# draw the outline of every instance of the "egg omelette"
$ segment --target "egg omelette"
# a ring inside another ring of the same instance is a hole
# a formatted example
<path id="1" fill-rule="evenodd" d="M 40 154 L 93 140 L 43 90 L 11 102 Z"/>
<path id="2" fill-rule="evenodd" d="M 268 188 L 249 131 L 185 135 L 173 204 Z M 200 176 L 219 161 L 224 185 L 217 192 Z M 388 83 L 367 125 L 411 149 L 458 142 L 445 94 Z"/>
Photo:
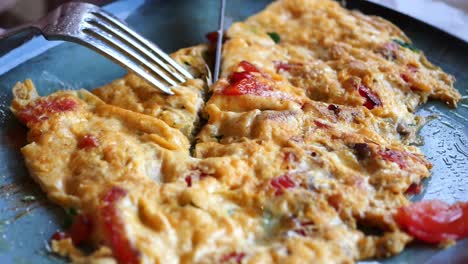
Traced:
<path id="1" fill-rule="evenodd" d="M 29 129 L 28 144 L 21 150 L 30 173 L 52 201 L 65 208 L 75 220 L 68 231 L 54 234 L 51 244 L 53 252 L 68 258 L 74 263 L 352 263 L 358 260 L 394 256 L 419 235 L 409 229 L 395 216 L 400 209 L 410 206 L 409 196 L 419 191 L 423 179 L 430 176 L 431 165 L 413 143 L 417 142 L 416 131 L 425 121 L 413 112 L 430 98 L 441 100 L 454 108 L 461 95 L 453 88 L 454 78 L 429 62 L 421 51 L 414 48 L 401 30 L 384 19 L 344 9 L 338 3 L 328 0 L 280 0 L 243 22 L 234 23 L 226 33 L 226 41 L 223 45 L 222 78 L 211 86 L 207 83 L 206 56 L 210 45 L 201 45 L 176 51 L 172 56 L 196 77 L 173 89 L 175 96 L 164 95 L 131 73 L 96 90 L 60 91 L 41 98 L 30 79 L 13 87 L 12 111 Z M 82 251 L 83 243 L 92 246 L 92 253 Z M 454 239 L 449 237 L 434 242 L 445 243 Z"/>

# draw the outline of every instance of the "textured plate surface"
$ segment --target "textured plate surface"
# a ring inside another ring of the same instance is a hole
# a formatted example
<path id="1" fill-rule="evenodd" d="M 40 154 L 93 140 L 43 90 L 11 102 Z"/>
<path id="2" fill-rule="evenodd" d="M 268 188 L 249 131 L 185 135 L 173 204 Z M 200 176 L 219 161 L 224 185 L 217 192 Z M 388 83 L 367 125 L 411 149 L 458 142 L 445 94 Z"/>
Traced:
<path id="1" fill-rule="evenodd" d="M 42 40 L 36 40 L 32 43 L 27 43 L 18 55 L 0 58 L 0 72 L 7 72 L 0 77 L 0 263 L 63 263 L 64 261 L 47 253 L 46 247 L 47 241 L 52 233 L 64 225 L 64 216 L 61 209 L 47 201 L 45 196 L 29 177 L 19 150 L 25 143 L 26 130 L 12 116 L 8 108 L 11 98 L 11 88 L 18 81 L 30 78 L 35 82 L 41 94 L 48 94 L 59 89 L 93 88 L 119 77 L 124 74 L 124 70 L 91 51 L 73 44 L 66 43 L 52 48 L 12 68 L 8 65 L 16 65 L 15 60 L 37 53 L 41 47 L 48 44 Z M 380 15 L 392 21 L 403 29 L 414 42 L 415 46 L 425 51 L 429 59 L 457 78 L 456 86 L 464 97 L 457 110 L 450 110 L 441 103 L 431 102 L 419 110 L 420 115 L 435 117 L 422 129 L 420 134 L 424 139 L 423 151 L 434 165 L 432 177 L 426 181 L 424 192 L 414 199 L 441 199 L 451 203 L 455 201 L 468 201 L 468 103 L 467 99 L 468 79 L 468 44 L 443 32 L 408 17 L 367 2 L 347 0 L 348 7 L 360 9 L 363 13 Z M 205 33 L 216 29 L 218 4 L 216 0 L 202 0 L 186 1 L 180 0 L 156 1 L 128 0 L 112 6 L 109 10 L 117 14 L 130 13 L 127 22 L 134 28 L 169 52 L 188 46 L 203 42 Z M 422 245 L 412 245 L 399 256 L 377 263 L 468 263 L 468 240 L 464 240 L 455 247 L 445 250 L 440 250 Z M 264 0 L 229 0 L 227 8 L 227 23 L 242 19 L 262 9 L 270 1 Z M 35 201 L 31 201 L 30 195 L 35 197 Z"/>

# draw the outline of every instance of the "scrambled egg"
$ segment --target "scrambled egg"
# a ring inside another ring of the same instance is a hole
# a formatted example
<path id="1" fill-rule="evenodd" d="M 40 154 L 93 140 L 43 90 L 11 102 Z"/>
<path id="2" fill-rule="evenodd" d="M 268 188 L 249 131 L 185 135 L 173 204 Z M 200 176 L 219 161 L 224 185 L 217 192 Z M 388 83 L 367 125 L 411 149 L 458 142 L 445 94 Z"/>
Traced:
<path id="1" fill-rule="evenodd" d="M 192 135 L 199 123 L 199 113 L 202 107 L 204 99 L 204 92 L 206 89 L 206 82 L 200 79 L 189 80 L 186 84 L 173 89 L 175 94 L 171 96 L 164 96 L 156 89 L 132 73 L 109 84 L 94 90 L 93 93 L 103 100 L 107 103 L 136 112 L 156 117 L 162 120 L 172 127 L 178 129 L 191 139 Z M 207 48 L 204 44 L 196 47 L 180 50 L 172 56 L 177 58 L 180 63 L 184 65 L 191 65 L 189 69 L 194 77 L 199 77 L 207 76 L 207 72 L 206 63 L 203 58 L 203 53 L 207 52 Z"/>
<path id="2" fill-rule="evenodd" d="M 453 86 L 454 79 L 426 60 L 422 52 L 414 49 L 407 38 L 397 27 L 382 19 L 343 9 L 335 1 L 303 0 L 279 0 L 245 22 L 235 23 L 228 31 L 223 50 L 222 78 L 209 88 L 204 79 L 207 73 L 202 53 L 209 49 L 204 45 L 178 51 L 172 56 L 198 77 L 174 88 L 175 96 L 165 96 L 132 74 L 92 91 L 60 91 L 44 97 L 38 95 L 31 81 L 16 84 L 11 110 L 29 128 L 28 143 L 22 150 L 28 170 L 52 201 L 78 214 L 69 233 L 53 238 L 52 250 L 76 263 L 352 263 L 357 260 L 396 255 L 413 239 L 400 229 L 392 216 L 399 207 L 409 204 L 408 192 L 430 174 L 431 165 L 416 147 L 408 145 L 414 140 L 415 129 L 424 121 L 412 114 L 415 108 L 430 98 L 439 99 L 454 107 L 460 96 Z M 76 246 L 89 242 L 96 251 L 86 255 Z"/>

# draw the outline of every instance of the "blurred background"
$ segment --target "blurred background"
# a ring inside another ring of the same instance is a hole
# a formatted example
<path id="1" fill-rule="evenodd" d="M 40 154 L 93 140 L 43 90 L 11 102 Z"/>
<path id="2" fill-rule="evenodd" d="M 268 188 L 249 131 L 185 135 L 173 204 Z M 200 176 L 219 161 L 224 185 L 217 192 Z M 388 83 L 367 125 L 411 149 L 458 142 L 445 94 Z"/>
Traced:
<path id="1" fill-rule="evenodd" d="M 444 30 L 468 42 L 468 0 L 369 0 L 372 2 L 378 3 L 397 10 Z"/>
<path id="2" fill-rule="evenodd" d="M 72 0 L 0 0 L 0 34 L 6 29 L 14 27 L 30 21 L 38 19 L 65 2 L 69 2 Z M 0 48 L 0 56 L 2 56 L 11 50 L 19 46 L 33 37 L 33 33 L 25 34 L 18 37 L 9 38 L 6 42 L 5 40 Z M 113 1 L 114 0 L 81 0 L 84 2 L 88 2 L 99 5 L 104 5 Z"/>
<path id="3" fill-rule="evenodd" d="M 33 20 L 38 19 L 49 11 L 55 8 L 61 4 L 65 2 L 69 2 L 71 0 L 0 0 L 0 28 L 8 28 Z M 111 0 L 84 0 L 84 2 L 88 2 L 96 4 L 101 5 L 111 2 Z"/>
<path id="4" fill-rule="evenodd" d="M 468 42 L 468 0 L 369 0 L 395 9 L 429 23 L 461 38 Z M 18 25 L 38 18 L 59 5 L 70 0 L 0 0 L 0 30 Z M 111 0 L 81 0 L 84 1 L 96 4 L 103 5 L 113 1 Z"/>

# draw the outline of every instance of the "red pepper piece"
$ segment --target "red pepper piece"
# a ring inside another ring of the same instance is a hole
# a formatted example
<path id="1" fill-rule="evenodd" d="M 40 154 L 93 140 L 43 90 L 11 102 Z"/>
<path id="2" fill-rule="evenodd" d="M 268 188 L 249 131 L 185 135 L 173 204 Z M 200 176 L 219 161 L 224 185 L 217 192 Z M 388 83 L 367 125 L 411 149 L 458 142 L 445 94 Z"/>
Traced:
<path id="1" fill-rule="evenodd" d="M 271 180 L 270 184 L 275 188 L 275 195 L 277 196 L 283 194 L 285 189 L 293 188 L 297 185 L 296 184 L 292 178 L 288 175 L 284 175 Z"/>
<path id="2" fill-rule="evenodd" d="M 58 241 L 69 238 L 70 236 L 67 232 L 59 231 L 56 232 L 52 235 L 51 240 L 56 240 Z"/>
<path id="3" fill-rule="evenodd" d="M 228 262 L 241 263 L 244 258 L 245 258 L 246 254 L 243 252 L 237 253 L 239 252 L 231 252 L 231 253 L 223 255 L 221 258 L 221 262 Z"/>
<path id="4" fill-rule="evenodd" d="M 412 183 L 405 192 L 405 194 L 410 195 L 416 195 L 420 193 L 421 193 L 422 189 L 422 184 Z"/>
<path id="5" fill-rule="evenodd" d="M 383 105 L 380 99 L 377 94 L 373 93 L 369 88 L 362 84 L 361 84 L 358 89 L 359 94 L 366 99 L 365 103 L 363 105 L 370 110 L 374 109 L 375 107 Z"/>
<path id="6" fill-rule="evenodd" d="M 242 72 L 235 72 L 230 75 L 229 80 L 230 83 L 239 83 L 240 81 L 254 77 L 250 72 L 245 72 L 246 71 Z"/>
<path id="7" fill-rule="evenodd" d="M 420 240 L 429 243 L 438 243 L 445 242 L 449 240 L 456 240 L 466 238 L 468 237 L 468 202 L 458 202 L 452 205 L 447 204 L 441 201 L 435 200 L 431 200 L 427 201 L 423 201 L 399 208 L 394 218 L 400 226 L 410 234 Z"/>
<path id="8" fill-rule="evenodd" d="M 190 176 L 186 176 L 185 179 L 187 186 L 190 187 L 192 186 L 192 176 L 188 175 Z"/>
<path id="9" fill-rule="evenodd" d="M 219 35 L 217 31 L 213 31 L 206 34 L 205 36 L 212 45 L 216 45 L 218 40 L 218 35 Z M 222 43 L 225 43 L 229 38 L 225 35 L 223 35 L 223 38 Z"/>
<path id="10" fill-rule="evenodd" d="M 210 32 L 205 35 L 205 36 L 209 41 L 212 44 L 216 45 L 218 39 L 218 35 L 219 35 L 217 31 L 212 31 L 214 32 Z"/>
<path id="11" fill-rule="evenodd" d="M 190 187 L 192 186 L 194 181 L 198 181 L 204 178 L 209 176 L 209 175 L 201 171 L 199 168 L 196 167 L 192 169 L 193 171 L 189 173 L 190 174 L 185 177 L 185 182 L 186 182 L 188 187 Z"/>
<path id="12" fill-rule="evenodd" d="M 385 160 L 397 163 L 401 169 L 403 169 L 407 168 L 408 159 L 412 159 L 411 160 L 419 163 L 429 168 L 431 167 L 431 163 L 430 163 L 424 159 L 412 153 L 404 151 L 395 150 L 389 149 L 384 150 L 386 151 L 379 151 L 378 154 Z"/>
<path id="13" fill-rule="evenodd" d="M 408 83 L 412 80 L 411 79 L 409 75 L 405 72 L 404 73 L 400 73 L 402 74 L 400 75 L 403 80 Z"/>
<path id="14" fill-rule="evenodd" d="M 319 128 L 327 129 L 331 127 L 330 126 L 318 120 L 315 120 L 313 121 L 315 125 Z"/>
<path id="15" fill-rule="evenodd" d="M 284 71 L 290 71 L 292 69 L 303 66 L 303 64 L 299 63 L 292 63 L 286 62 L 276 61 L 274 62 L 275 66 L 277 72 Z"/>
<path id="16" fill-rule="evenodd" d="M 254 65 L 246 61 L 241 61 L 238 66 L 244 70 L 240 72 L 235 72 L 230 75 L 228 79 L 230 84 L 222 90 L 222 94 L 230 96 L 248 95 L 265 96 L 271 96 L 273 93 L 271 85 L 265 80 L 262 80 L 262 77 L 269 78 L 269 76 L 263 73 Z M 259 73 L 261 76 L 253 74 L 251 73 Z"/>
<path id="17" fill-rule="evenodd" d="M 306 236 L 306 232 L 305 229 L 294 229 L 293 231 L 297 234 L 301 236 L 305 236 L 304 237 Z"/>
<path id="18" fill-rule="evenodd" d="M 270 85 L 264 82 L 259 81 L 254 77 L 246 77 L 248 78 L 241 79 L 226 87 L 222 92 L 222 94 L 231 96 L 248 95 L 267 96 L 271 95 L 272 89 Z"/>
<path id="19" fill-rule="evenodd" d="M 76 217 L 69 231 L 68 232 L 70 236 L 72 239 L 74 245 L 79 245 L 89 239 L 92 233 L 93 229 L 93 225 L 91 220 L 87 215 L 81 214 L 77 216 Z"/>
<path id="20" fill-rule="evenodd" d="M 78 148 L 81 149 L 90 149 L 98 146 L 99 145 L 98 141 L 96 137 L 90 134 L 88 134 L 83 137 L 82 137 L 78 143 Z"/>
<path id="21" fill-rule="evenodd" d="M 292 231 L 299 235 L 303 236 L 307 236 L 308 225 L 309 226 L 313 226 L 314 224 L 314 222 L 310 221 L 301 221 L 301 220 L 297 218 L 293 218 L 292 221 L 295 227 Z"/>
<path id="22" fill-rule="evenodd" d="M 404 152 L 395 150 L 387 149 L 384 151 L 380 151 L 379 153 L 381 157 L 385 160 L 396 163 L 399 165 L 400 169 L 405 169 L 407 166 L 406 156 L 407 157 Z"/>
<path id="23" fill-rule="evenodd" d="M 79 214 L 81 215 L 76 216 L 72 225 L 68 231 L 64 232 L 60 231 L 53 234 L 51 238 L 53 240 L 60 240 L 68 238 L 71 238 L 74 245 L 78 246 L 84 242 L 88 241 L 93 231 L 93 225 L 91 220 L 88 216 L 84 214 Z"/>
<path id="24" fill-rule="evenodd" d="M 390 161 L 398 164 L 401 169 L 405 169 L 407 166 L 405 155 L 400 151 L 393 150 L 389 149 L 387 149 L 387 150 L 379 152 L 379 153 L 384 160 Z"/>
<path id="25" fill-rule="evenodd" d="M 241 67 L 243 68 L 245 72 L 254 72 L 261 73 L 261 72 L 256 66 L 249 62 L 244 60 L 239 63 L 239 67 Z"/>
<path id="26" fill-rule="evenodd" d="M 339 114 L 341 110 L 339 106 L 334 104 L 330 104 L 327 108 L 329 109 L 327 110 L 333 111 L 335 115 L 338 115 Z"/>
<path id="27" fill-rule="evenodd" d="M 27 107 L 22 110 L 18 112 L 18 117 L 23 123 L 28 124 L 32 124 L 49 119 L 50 115 L 54 113 L 73 111 L 77 109 L 78 105 L 76 101 L 71 98 L 57 98 L 39 99 L 30 103 Z"/>
<path id="28" fill-rule="evenodd" d="M 139 263 L 140 254 L 131 244 L 126 235 L 122 221 L 118 210 L 116 204 L 119 200 L 126 196 L 127 192 L 123 189 L 118 187 L 113 187 L 110 191 L 105 194 L 103 198 L 103 205 L 100 210 L 105 237 L 107 238 L 114 256 L 119 264 L 135 264 Z"/>

